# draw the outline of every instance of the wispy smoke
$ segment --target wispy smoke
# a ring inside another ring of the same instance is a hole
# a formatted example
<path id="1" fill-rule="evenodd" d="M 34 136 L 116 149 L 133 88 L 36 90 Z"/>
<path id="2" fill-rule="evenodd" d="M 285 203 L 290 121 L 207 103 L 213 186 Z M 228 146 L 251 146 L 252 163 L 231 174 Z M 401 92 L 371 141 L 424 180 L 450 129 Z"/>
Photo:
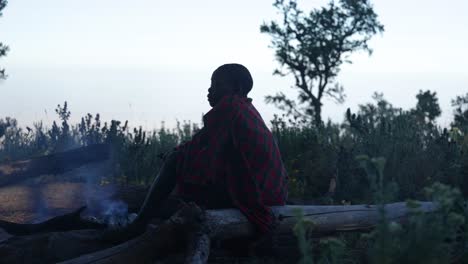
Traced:
<path id="1" fill-rule="evenodd" d="M 31 186 L 32 196 L 32 202 L 34 210 L 35 217 L 34 218 L 34 222 L 40 222 L 46 220 L 49 216 L 50 214 L 47 201 L 43 194 L 41 190 L 38 186 L 33 185 Z"/>
<path id="2" fill-rule="evenodd" d="M 104 204 L 104 209 L 102 217 L 103 221 L 106 223 L 111 227 L 120 227 L 125 226 L 129 223 L 134 219 L 134 214 L 129 215 L 128 208 L 127 204 L 122 201 L 118 200 L 119 201 L 106 201 Z"/>
<path id="3" fill-rule="evenodd" d="M 131 213 L 129 216 L 128 206 L 124 201 L 114 198 L 116 191 L 116 187 L 112 185 L 99 186 L 98 180 L 100 177 L 95 172 L 87 171 L 85 178 L 86 183 L 85 186 L 84 197 L 87 207 L 87 214 L 95 217 L 100 221 L 106 223 L 110 227 L 122 227 L 133 221 L 136 215 Z"/>

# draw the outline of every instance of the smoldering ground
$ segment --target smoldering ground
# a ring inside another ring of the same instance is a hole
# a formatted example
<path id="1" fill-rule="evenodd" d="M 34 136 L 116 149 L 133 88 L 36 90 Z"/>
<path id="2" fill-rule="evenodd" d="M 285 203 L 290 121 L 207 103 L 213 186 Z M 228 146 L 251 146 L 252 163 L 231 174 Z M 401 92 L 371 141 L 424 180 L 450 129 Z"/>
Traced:
<path id="1" fill-rule="evenodd" d="M 13 185 L 0 188 L 0 216 L 2 220 L 20 223 L 37 223 L 62 214 L 68 213 L 82 206 L 86 206 L 86 210 L 83 213 L 83 217 L 93 217 L 97 220 L 105 222 L 111 225 L 123 225 L 127 221 L 130 213 L 127 203 L 118 197 L 119 187 L 114 184 L 108 184 L 108 177 L 111 177 L 110 166 L 106 161 L 101 163 L 89 164 L 68 172 L 56 175 L 44 175 Z M 133 207 L 131 211 L 135 211 L 135 205 Z"/>

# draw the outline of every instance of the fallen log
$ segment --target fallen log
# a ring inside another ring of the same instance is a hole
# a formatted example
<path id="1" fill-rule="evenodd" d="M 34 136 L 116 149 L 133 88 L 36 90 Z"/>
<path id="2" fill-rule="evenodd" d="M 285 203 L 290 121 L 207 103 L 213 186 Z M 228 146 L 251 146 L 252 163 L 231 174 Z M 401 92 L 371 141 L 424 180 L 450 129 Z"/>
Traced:
<path id="1" fill-rule="evenodd" d="M 0 228 L 12 235 L 23 236 L 27 235 L 31 235 L 39 233 L 53 232 L 60 231 L 72 230 L 91 229 L 102 229 L 106 227 L 106 225 L 102 224 L 89 220 L 81 218 L 80 215 L 87 207 L 81 207 L 73 212 L 59 216 L 55 217 L 43 222 L 34 224 L 22 224 L 16 223 L 0 220 Z"/>
<path id="2" fill-rule="evenodd" d="M 207 263 L 209 257 L 211 244 L 211 240 L 208 234 L 209 232 L 208 226 L 205 225 L 206 221 L 205 216 L 207 215 L 202 214 L 200 219 L 200 223 L 193 228 L 192 232 L 188 234 L 187 239 L 188 244 L 186 253 L 185 264 L 200 264 Z"/>
<path id="3" fill-rule="evenodd" d="M 200 264 L 207 263 L 209 257 L 211 242 L 209 237 L 207 233 L 203 232 L 196 232 L 190 236 L 187 255 L 185 261 L 186 264 Z"/>
<path id="4" fill-rule="evenodd" d="M 106 161 L 110 156 L 110 147 L 106 144 L 96 144 L 63 152 L 55 153 L 30 159 L 0 164 L 0 187 L 11 184 L 17 183 L 26 179 L 46 174 L 60 174 L 79 167 L 88 163 Z"/>
<path id="5" fill-rule="evenodd" d="M 180 241 L 192 241 L 185 259 L 187 263 L 205 263 L 208 258 L 210 241 L 217 241 L 236 238 L 251 237 L 254 233 L 254 228 L 240 212 L 234 209 L 214 210 L 205 211 L 202 223 L 200 222 L 198 207 L 192 206 L 179 212 L 157 228 L 150 229 L 140 236 L 117 246 L 81 256 L 63 263 L 70 264 L 97 263 L 150 263 L 156 258 L 160 258 L 168 254 L 169 250 L 180 247 Z M 297 222 L 298 211 L 302 212 L 303 218 L 314 223 L 314 235 L 321 236 L 335 232 L 368 231 L 377 225 L 382 216 L 377 205 L 346 205 L 344 206 L 281 206 L 272 208 L 278 220 L 279 226 L 275 235 L 280 236 L 289 233 Z M 386 218 L 391 221 L 404 222 L 412 211 L 417 209 L 407 207 L 405 202 L 386 204 L 384 208 Z M 435 203 L 427 202 L 422 202 L 417 210 L 424 212 L 430 212 L 436 209 Z M 7 240 L 0 244 L 0 249 L 9 244 Z M 37 244 L 30 243 L 29 248 L 37 247 Z M 202 227 L 193 228 L 201 223 Z M 71 245 L 81 245 L 76 242 Z"/>
<path id="6" fill-rule="evenodd" d="M 109 239 L 109 233 L 113 234 L 113 230 L 75 230 L 64 232 L 56 232 L 42 233 L 25 236 L 16 236 L 10 237 L 0 243 L 0 263 L 22 263 L 41 264 L 54 263 L 69 260 L 65 263 L 146 263 L 150 260 L 165 256 L 172 251 L 182 247 L 185 241 L 186 234 L 190 234 L 200 226 L 202 210 L 193 205 L 184 207 L 169 219 L 160 224 L 157 228 L 151 225 L 144 234 L 118 245 Z"/>
<path id="7" fill-rule="evenodd" d="M 169 219 L 159 226 L 155 228 L 149 228 L 143 235 L 124 243 L 114 247 L 97 252 L 81 256 L 75 259 L 62 262 L 59 264 L 85 264 L 89 263 L 100 264 L 110 263 L 114 264 L 125 263 L 151 263 L 155 258 L 167 255 L 188 238 L 185 236 L 200 228 L 203 211 L 195 205 L 192 204 L 184 207 L 175 214 Z"/>
<path id="8" fill-rule="evenodd" d="M 313 221 L 314 225 L 314 233 L 319 235 L 334 232 L 343 232 L 369 230 L 377 224 L 381 218 L 378 205 L 354 205 L 332 206 L 309 206 L 292 205 L 288 206 L 281 206 L 271 207 L 276 216 L 279 224 L 278 233 L 290 232 L 292 227 L 297 223 L 298 212 L 302 214 L 305 220 Z M 222 240 L 230 238 L 243 237 L 251 236 L 254 232 L 253 226 L 248 221 L 240 211 L 233 209 L 224 209 L 222 210 L 207 210 L 205 224 L 210 230 L 209 237 L 214 240 Z M 386 218 L 390 221 L 403 222 L 411 211 L 416 210 L 407 207 L 405 202 L 401 202 L 384 205 Z M 431 202 L 420 202 L 420 206 L 416 209 L 423 212 L 430 212 L 436 210 L 436 205 Z"/>

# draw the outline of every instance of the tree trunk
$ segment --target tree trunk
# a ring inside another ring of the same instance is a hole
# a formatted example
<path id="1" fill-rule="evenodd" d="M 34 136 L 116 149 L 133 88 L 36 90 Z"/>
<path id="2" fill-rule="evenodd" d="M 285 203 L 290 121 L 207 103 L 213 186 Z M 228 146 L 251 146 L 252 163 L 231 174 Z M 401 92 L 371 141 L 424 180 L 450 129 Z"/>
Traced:
<path id="1" fill-rule="evenodd" d="M 322 127 L 322 123 L 321 112 L 322 105 L 320 101 L 316 102 L 318 103 L 314 103 L 314 121 L 317 128 L 318 128 Z"/>

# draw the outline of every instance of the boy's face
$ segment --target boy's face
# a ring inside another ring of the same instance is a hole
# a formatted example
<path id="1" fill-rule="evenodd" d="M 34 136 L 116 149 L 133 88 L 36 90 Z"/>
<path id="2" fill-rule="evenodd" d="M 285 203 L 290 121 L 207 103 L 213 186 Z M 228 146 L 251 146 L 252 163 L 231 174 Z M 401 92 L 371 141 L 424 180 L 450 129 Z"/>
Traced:
<path id="1" fill-rule="evenodd" d="M 211 85 L 209 89 L 208 90 L 208 95 L 207 95 L 210 106 L 213 107 L 220 101 L 220 99 L 226 95 L 232 95 L 237 93 L 239 89 L 232 84 L 222 73 L 218 72 L 215 71 L 212 76 L 211 79 Z"/>

